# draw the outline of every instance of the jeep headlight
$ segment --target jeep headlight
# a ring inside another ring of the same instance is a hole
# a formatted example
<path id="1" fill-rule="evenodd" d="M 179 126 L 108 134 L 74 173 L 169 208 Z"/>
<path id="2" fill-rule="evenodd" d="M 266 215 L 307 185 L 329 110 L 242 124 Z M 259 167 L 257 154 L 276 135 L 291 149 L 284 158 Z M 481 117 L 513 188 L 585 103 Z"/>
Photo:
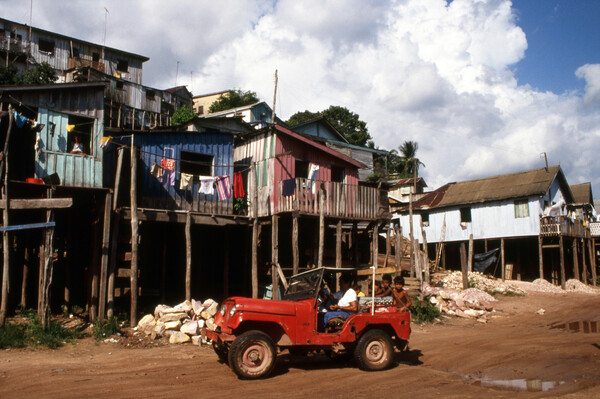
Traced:
<path id="1" fill-rule="evenodd" d="M 231 317 L 235 314 L 237 309 L 236 310 L 236 305 L 233 305 L 231 309 L 229 315 L 230 313 L 230 317 Z"/>

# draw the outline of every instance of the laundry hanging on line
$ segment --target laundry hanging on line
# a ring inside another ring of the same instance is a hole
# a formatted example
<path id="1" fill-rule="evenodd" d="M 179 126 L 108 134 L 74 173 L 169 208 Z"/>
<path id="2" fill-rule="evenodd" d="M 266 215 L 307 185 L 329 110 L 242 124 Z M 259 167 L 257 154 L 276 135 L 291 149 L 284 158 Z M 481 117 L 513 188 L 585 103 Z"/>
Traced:
<path id="1" fill-rule="evenodd" d="M 178 187 L 182 190 L 191 190 L 192 185 L 193 175 L 185 173 L 181 173 L 180 183 L 180 187 Z"/>
<path id="2" fill-rule="evenodd" d="M 199 192 L 200 193 L 208 195 L 212 195 L 214 193 L 214 189 L 213 185 L 215 182 L 215 178 L 212 176 L 199 176 L 200 183 Z"/>
<path id="3" fill-rule="evenodd" d="M 223 201 L 228 200 L 231 196 L 231 194 L 230 179 L 228 175 L 223 175 L 225 176 L 216 176 L 215 179 L 217 187 L 217 191 L 219 196 L 219 199 Z"/>
<path id="4" fill-rule="evenodd" d="M 242 173 L 240 172 L 235 172 L 234 175 L 234 198 L 241 198 L 245 196 L 244 186 L 243 181 Z"/>

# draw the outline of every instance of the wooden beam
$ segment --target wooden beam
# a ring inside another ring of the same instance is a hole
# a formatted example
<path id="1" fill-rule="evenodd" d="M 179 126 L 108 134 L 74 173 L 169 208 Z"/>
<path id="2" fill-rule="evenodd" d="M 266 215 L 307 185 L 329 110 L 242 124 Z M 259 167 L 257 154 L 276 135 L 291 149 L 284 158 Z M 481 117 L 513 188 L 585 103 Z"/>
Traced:
<path id="1" fill-rule="evenodd" d="M 139 228 L 137 212 L 137 149 L 134 145 L 134 137 L 132 134 L 131 143 L 131 154 L 130 158 L 131 162 L 130 195 L 131 223 L 131 249 L 132 257 L 131 264 L 130 287 L 130 327 L 136 327 L 137 323 L 138 297 L 138 228 Z"/>
<path id="2" fill-rule="evenodd" d="M 461 269 L 462 275 L 463 289 L 467 289 L 468 287 L 468 269 L 467 265 L 466 254 L 465 243 L 461 241 L 460 247 Z"/>
<path id="3" fill-rule="evenodd" d="M 582 250 L 582 275 L 581 273 L 582 278 L 581 281 L 586 284 L 588 283 L 587 266 L 586 254 L 585 247 L 585 240 L 581 238 L 582 242 L 582 246 L 581 244 Z"/>
<path id="4" fill-rule="evenodd" d="M 342 266 L 342 221 L 338 220 L 336 227 L 336 268 L 341 268 Z"/>
<path id="5" fill-rule="evenodd" d="M 592 283 L 595 287 L 597 284 L 597 277 L 596 268 L 597 268 L 595 260 L 594 252 L 591 239 L 588 239 L 588 243 L 587 247 L 589 255 L 590 260 L 590 264 Z"/>
<path id="6" fill-rule="evenodd" d="M 425 280 L 428 284 L 430 281 L 429 261 L 428 252 L 428 246 L 426 234 L 423 227 L 423 223 L 422 218 L 420 224 L 423 243 L 423 251 L 424 255 L 423 262 L 423 266 L 425 274 Z M 472 239 L 472 234 L 471 237 Z"/>
<path id="7" fill-rule="evenodd" d="M 108 266 L 110 245 L 110 229 L 112 209 L 112 195 L 110 192 L 105 195 L 105 202 L 103 224 L 103 232 L 102 241 L 101 260 L 100 283 L 98 318 L 100 321 L 104 321 L 106 307 Z"/>
<path id="8" fill-rule="evenodd" d="M 562 234 L 560 234 L 559 237 L 559 248 L 561 276 L 561 287 L 566 290 L 566 278 L 565 274 L 564 255 L 564 245 L 563 241 L 564 239 Z"/>
<path id="9" fill-rule="evenodd" d="M 373 252 L 372 265 L 377 268 L 378 263 L 378 242 L 379 226 L 376 222 L 373 227 L 372 246 L 372 254 Z"/>
<path id="10" fill-rule="evenodd" d="M 186 216 L 185 231 L 186 257 L 186 265 L 185 284 L 185 300 L 191 300 L 191 262 L 192 254 L 191 231 L 191 216 L 189 211 Z"/>
<path id="11" fill-rule="evenodd" d="M 293 261 L 292 265 L 293 269 L 293 275 L 298 274 L 299 262 L 299 217 L 296 213 L 292 217 L 292 253 Z"/>
<path id="12" fill-rule="evenodd" d="M 596 246 L 595 238 L 594 238 L 592 239 L 591 240 L 591 249 L 592 255 L 591 253 L 592 273 L 592 282 L 593 286 L 597 286 L 597 269 L 596 248 L 595 250 Z"/>
<path id="13" fill-rule="evenodd" d="M 572 250 L 573 264 L 573 268 L 574 278 L 578 280 L 580 280 L 579 268 L 578 257 L 578 249 L 577 240 L 573 238 L 572 243 Z"/>
<path id="14" fill-rule="evenodd" d="M 317 266 L 322 268 L 323 264 L 324 243 L 325 239 L 325 229 L 324 206 L 324 196 L 325 192 L 321 187 L 319 190 L 319 220 L 318 251 L 318 255 Z"/>
<path id="15" fill-rule="evenodd" d="M 272 215 L 271 234 L 271 253 L 272 257 L 271 262 L 272 268 L 271 272 L 272 282 L 272 300 L 279 300 L 279 281 L 277 268 L 278 264 L 278 215 Z"/>
<path id="16" fill-rule="evenodd" d="M 353 260 L 354 265 L 355 267 L 359 265 L 359 254 L 358 239 L 358 235 L 357 224 L 355 221 L 352 226 L 351 238 L 352 242 Z"/>
<path id="17" fill-rule="evenodd" d="M 287 290 L 288 286 L 288 284 L 286 278 L 280 265 L 278 263 L 276 266 L 278 276 L 282 283 L 284 287 L 284 290 Z"/>
<path id="18" fill-rule="evenodd" d="M 118 150 L 118 154 L 116 172 L 115 176 L 114 191 L 113 205 L 113 209 L 114 211 L 117 207 L 118 203 L 118 198 L 119 190 L 123 160 L 124 148 L 119 146 Z"/>
<path id="19" fill-rule="evenodd" d="M 3 262 L 2 285 L 0 303 L 0 325 L 4 325 L 6 321 L 7 308 L 9 289 L 10 291 L 9 268 L 9 235 L 8 231 L 3 231 Z M 8 160 L 9 140 L 12 129 L 13 117 L 14 119 L 12 105 L 9 104 L 8 109 L 8 129 L 6 135 L 2 159 L 0 162 L 0 174 L 4 172 L 4 183 L 2 197 L 4 200 L 8 200 Z M 3 224 L 4 228 L 9 227 L 8 212 L 8 207 L 3 208 Z"/>
<path id="20" fill-rule="evenodd" d="M 258 222 L 257 218 L 254 218 L 252 232 L 252 245 L 251 249 L 252 253 L 251 266 L 251 278 L 252 294 L 252 298 L 258 298 Z"/>
<path id="21" fill-rule="evenodd" d="M 468 272 L 472 272 L 473 252 L 473 234 L 470 234 L 469 239 L 469 244 L 468 259 L 467 264 Z"/>
<path id="22" fill-rule="evenodd" d="M 401 267 L 402 245 L 402 241 L 401 228 L 399 227 L 394 227 L 394 233 L 395 243 L 394 247 L 395 255 L 395 275 L 400 277 L 401 273 Z"/>
<path id="23" fill-rule="evenodd" d="M 138 221 L 164 222 L 167 223 L 179 223 L 184 224 L 186 221 L 186 213 L 180 212 L 151 209 L 138 209 L 137 214 Z M 216 226 L 230 226 L 228 225 L 244 226 L 250 224 L 249 219 L 239 216 L 235 216 L 215 215 L 211 216 L 206 214 L 191 214 L 191 220 L 192 224 L 196 224 Z M 131 208 L 122 208 L 121 211 L 123 218 L 127 220 L 131 219 Z"/>
<path id="24" fill-rule="evenodd" d="M 22 274 L 21 295 L 20 305 L 22 309 L 27 309 L 27 283 L 29 267 L 29 253 L 30 249 L 27 243 L 24 249 L 23 270 Z"/>
<path id="25" fill-rule="evenodd" d="M 501 275 L 502 281 L 505 281 L 505 270 L 506 266 L 505 261 L 505 245 L 504 238 L 501 238 Z"/>
<path id="26" fill-rule="evenodd" d="M 538 237 L 538 250 L 539 270 L 539 278 L 543 279 L 544 277 L 543 255 L 543 250 L 542 239 L 541 235 L 539 236 Z"/>
<path id="27" fill-rule="evenodd" d="M 52 208 L 57 209 L 68 208 L 72 206 L 73 202 L 72 198 L 46 198 L 42 199 L 9 199 L 9 209 L 47 209 Z M 6 202 L 3 198 L 0 202 L 0 208 L 4 209 L 6 206 Z"/>
<path id="28" fill-rule="evenodd" d="M 114 213 L 113 218 L 110 249 L 109 266 L 107 286 L 107 317 L 110 318 L 114 316 L 114 285 L 118 247 L 118 240 L 120 225 L 121 215 L 118 213 Z"/>

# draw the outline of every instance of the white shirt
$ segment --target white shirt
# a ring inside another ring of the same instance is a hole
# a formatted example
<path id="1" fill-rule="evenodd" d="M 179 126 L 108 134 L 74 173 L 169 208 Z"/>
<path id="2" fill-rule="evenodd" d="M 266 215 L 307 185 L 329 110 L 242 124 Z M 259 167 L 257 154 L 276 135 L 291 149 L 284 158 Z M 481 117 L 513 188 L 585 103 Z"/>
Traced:
<path id="1" fill-rule="evenodd" d="M 341 307 L 348 307 L 353 302 L 357 302 L 357 295 L 354 289 L 350 288 L 345 292 L 345 293 L 341 299 L 339 300 L 338 305 Z"/>

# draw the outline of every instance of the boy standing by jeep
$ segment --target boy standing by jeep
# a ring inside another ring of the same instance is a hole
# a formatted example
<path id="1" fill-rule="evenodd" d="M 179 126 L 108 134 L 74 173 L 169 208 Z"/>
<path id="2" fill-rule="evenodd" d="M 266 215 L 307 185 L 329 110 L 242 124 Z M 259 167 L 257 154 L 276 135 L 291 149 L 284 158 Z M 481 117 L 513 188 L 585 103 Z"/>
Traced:
<path id="1" fill-rule="evenodd" d="M 403 276 L 396 276 L 394 279 L 394 287 L 392 291 L 393 301 L 393 305 L 396 306 L 399 311 L 407 311 L 412 306 L 412 302 L 406 291 L 405 291 L 403 287 L 405 283 Z"/>

